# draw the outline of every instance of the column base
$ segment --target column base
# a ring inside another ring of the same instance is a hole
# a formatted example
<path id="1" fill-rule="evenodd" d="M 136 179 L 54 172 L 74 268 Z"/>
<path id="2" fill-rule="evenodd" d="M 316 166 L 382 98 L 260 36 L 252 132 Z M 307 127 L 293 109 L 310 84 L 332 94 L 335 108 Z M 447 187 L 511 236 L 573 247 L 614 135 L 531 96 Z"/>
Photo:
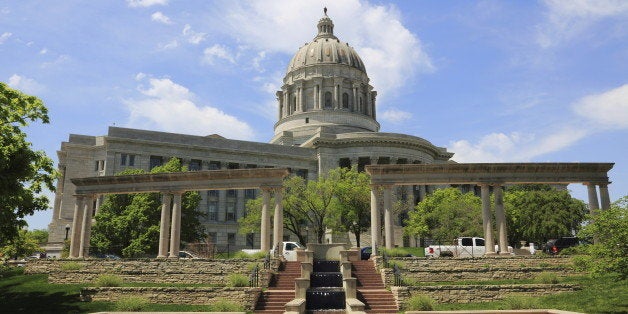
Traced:
<path id="1" fill-rule="evenodd" d="M 512 253 L 508 252 L 500 252 L 499 255 L 502 256 L 509 256 L 513 255 Z"/>
<path id="2" fill-rule="evenodd" d="M 492 252 L 487 252 L 483 255 L 486 256 L 498 256 L 499 254 L 500 253 Z"/>

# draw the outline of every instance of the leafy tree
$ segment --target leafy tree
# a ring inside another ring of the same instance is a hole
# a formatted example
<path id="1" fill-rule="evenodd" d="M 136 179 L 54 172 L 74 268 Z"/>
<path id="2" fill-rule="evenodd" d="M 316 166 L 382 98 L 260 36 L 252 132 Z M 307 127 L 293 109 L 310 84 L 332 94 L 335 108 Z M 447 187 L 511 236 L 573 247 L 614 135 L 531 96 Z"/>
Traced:
<path id="1" fill-rule="evenodd" d="M 452 188 L 437 190 L 416 206 L 414 210 L 409 212 L 409 216 L 405 230 L 406 234 L 421 236 L 441 240 L 450 240 L 462 236 L 479 236 L 483 234 L 481 214 L 481 199 L 471 193 L 467 193 L 463 194 L 459 189 Z"/>
<path id="2" fill-rule="evenodd" d="M 548 239 L 568 235 L 579 229 L 587 210 L 586 205 L 581 201 L 571 197 L 567 190 L 558 190 L 547 185 L 518 185 L 507 188 L 504 194 L 504 200 L 508 229 L 508 237 L 512 244 L 522 240 L 537 243 L 545 243 Z"/>
<path id="3" fill-rule="evenodd" d="M 43 236 L 42 230 L 28 231 L 25 229 L 18 230 L 18 236 L 9 243 L 1 247 L 0 248 L 0 259 L 6 259 L 13 258 L 15 259 L 32 255 L 35 251 L 42 251 L 41 245 L 47 241 L 47 232 L 45 232 L 45 239 L 41 236 Z"/>
<path id="4" fill-rule="evenodd" d="M 158 248 L 161 212 L 162 199 L 160 193 L 139 193 L 137 194 L 128 194 L 108 195 L 99 209 L 99 214 L 95 217 L 96 223 L 93 227 L 90 242 L 94 251 L 118 254 L 127 257 L 132 257 L 150 254 L 156 254 Z M 182 197 L 181 240 L 187 242 L 194 242 L 204 237 L 204 231 L 199 218 L 204 215 L 196 210 L 200 201 L 200 195 L 196 192 L 185 192 Z M 150 173 L 175 172 L 186 171 L 177 158 L 172 158 L 168 163 L 152 169 Z M 140 169 L 128 169 L 118 175 L 140 174 L 145 172 Z"/>
<path id="5" fill-rule="evenodd" d="M 20 230 L 27 225 L 24 217 L 32 214 L 38 210 L 46 210 L 48 206 L 48 200 L 46 196 L 40 194 L 45 187 L 54 192 L 53 182 L 56 176 L 52 160 L 46 156 L 43 151 L 33 151 L 31 143 L 27 141 L 26 135 L 21 129 L 28 126 L 30 122 L 39 121 L 43 123 L 50 123 L 47 111 L 41 100 L 36 97 L 27 95 L 10 88 L 0 81 L 0 239 L 0 246 L 6 245 L 20 235 Z"/>
<path id="6" fill-rule="evenodd" d="M 594 236 L 598 239 L 598 243 L 585 246 L 583 251 L 587 255 L 574 257 L 575 264 L 580 267 L 591 271 L 595 275 L 602 275 L 610 272 L 619 274 L 619 277 L 624 280 L 628 278 L 628 195 L 614 202 L 609 210 L 600 210 L 594 215 L 586 215 L 591 224 L 586 225 L 578 235 L 582 238 L 591 238 Z"/>
<path id="7" fill-rule="evenodd" d="M 368 231 L 370 224 L 370 177 L 365 173 L 357 171 L 357 168 L 337 168 L 330 171 L 329 177 L 332 181 L 334 186 L 335 201 L 332 207 L 333 209 L 329 215 L 328 224 L 334 231 L 350 232 L 354 234 L 357 246 L 360 247 L 360 233 Z"/>

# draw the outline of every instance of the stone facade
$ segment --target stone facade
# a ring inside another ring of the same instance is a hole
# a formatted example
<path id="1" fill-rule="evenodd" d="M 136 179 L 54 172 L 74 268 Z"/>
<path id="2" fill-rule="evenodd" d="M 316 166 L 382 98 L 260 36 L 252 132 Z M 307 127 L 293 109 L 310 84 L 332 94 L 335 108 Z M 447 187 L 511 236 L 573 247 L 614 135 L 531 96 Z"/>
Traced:
<path id="1" fill-rule="evenodd" d="M 211 304 L 221 300 L 230 302 L 241 305 L 245 310 L 250 311 L 254 308 L 262 289 L 260 288 L 214 287 L 183 287 L 179 288 L 173 287 L 88 287 L 82 289 L 80 294 L 83 301 L 102 301 L 113 302 L 130 295 L 147 299 L 150 303 L 169 304 L 199 304 L 197 305 Z"/>
<path id="2" fill-rule="evenodd" d="M 240 274 L 249 277 L 251 265 L 258 264 L 261 269 L 264 262 L 260 260 L 244 259 L 220 260 L 186 259 L 163 259 L 93 260 L 50 260 L 42 259 L 30 261 L 27 263 L 25 272 L 29 274 L 40 273 L 48 273 L 50 283 L 92 283 L 100 276 L 104 274 L 114 274 L 122 278 L 125 283 L 164 283 L 201 284 L 213 286 L 228 286 L 230 274 Z M 271 275 L 271 271 L 260 269 L 259 286 L 267 286 Z M 72 267 L 67 267 L 69 263 Z"/>
<path id="3" fill-rule="evenodd" d="M 278 120 L 275 126 L 275 134 L 269 144 L 228 139 L 219 135 L 198 136 L 114 127 L 110 127 L 106 135 L 95 136 L 71 134 L 58 152 L 60 178 L 57 183 L 52 220 L 49 226 L 49 241 L 59 246 L 65 238 L 73 219 L 75 187 L 70 180 L 77 178 L 112 175 L 129 168 L 139 168 L 147 171 L 173 157 L 177 157 L 191 170 L 207 170 L 276 167 L 289 168 L 293 174 L 309 179 L 314 179 L 334 168 L 356 166 L 360 170 L 371 164 L 421 164 L 446 163 L 454 154 L 419 137 L 402 134 L 379 132 L 379 124 L 376 119 L 376 94 L 369 82 L 366 67 L 353 49 L 334 35 L 332 21 L 326 14 L 317 25 L 318 32 L 313 41 L 300 48 L 288 66 L 282 90 L 278 92 Z M 202 198 L 198 210 L 208 215 L 203 226 L 214 243 L 236 249 L 260 247 L 260 234 L 239 235 L 237 220 L 245 214 L 245 202 L 260 195 L 258 190 L 223 190 L 199 191 Z M 409 200 L 408 209 L 423 198 L 430 187 L 412 186 L 398 193 Z M 403 240 L 400 224 L 402 219 L 395 219 L 395 244 L 399 246 L 413 244 Z M 341 236 L 338 240 L 330 234 L 328 240 L 354 243 L 351 237 Z M 362 245 L 370 245 L 371 233 L 365 233 L 362 237 Z M 95 200 L 94 214 L 98 214 L 98 204 L 103 201 L 101 196 Z"/>

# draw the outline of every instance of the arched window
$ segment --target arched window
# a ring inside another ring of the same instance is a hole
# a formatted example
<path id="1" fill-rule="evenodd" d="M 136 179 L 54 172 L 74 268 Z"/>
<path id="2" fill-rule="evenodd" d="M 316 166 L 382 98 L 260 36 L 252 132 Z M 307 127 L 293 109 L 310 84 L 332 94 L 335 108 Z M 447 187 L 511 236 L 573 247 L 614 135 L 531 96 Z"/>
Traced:
<path id="1" fill-rule="evenodd" d="M 332 93 L 330 92 L 325 92 L 325 99 L 324 103 L 325 108 L 332 108 Z"/>
<path id="2" fill-rule="evenodd" d="M 349 95 L 347 93 L 343 93 L 342 100 L 342 105 L 344 109 L 348 109 L 349 107 Z"/>

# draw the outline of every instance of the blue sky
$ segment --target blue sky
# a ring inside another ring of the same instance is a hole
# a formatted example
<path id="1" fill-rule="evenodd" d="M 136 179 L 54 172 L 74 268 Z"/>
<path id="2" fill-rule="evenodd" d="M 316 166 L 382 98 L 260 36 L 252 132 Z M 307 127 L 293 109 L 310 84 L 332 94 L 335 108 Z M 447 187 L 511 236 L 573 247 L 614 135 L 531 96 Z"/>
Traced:
<path id="1" fill-rule="evenodd" d="M 335 25 L 335 35 L 358 50 L 378 95 L 378 119 L 384 132 L 400 132 L 422 137 L 455 153 L 454 160 L 461 162 L 616 162 L 610 174 L 612 201 L 628 193 L 628 1 L 599 0 L 545 1 L 233 1 L 180 1 L 158 0 L 96 1 L 25 1 L 0 1 L 0 80 L 15 88 L 40 97 L 50 110 L 51 125 L 33 125 L 26 130 L 34 146 L 56 159 L 56 151 L 69 134 L 105 135 L 110 125 L 201 135 L 217 133 L 229 138 L 268 142 L 272 136 L 276 115 L 275 91 L 279 89 L 288 62 L 297 49 L 316 35 L 315 26 L 325 5 Z M 50 219 L 50 211 L 29 218 L 30 228 L 45 228 Z M 587 199 L 583 185 L 569 185 L 576 198 Z"/>

